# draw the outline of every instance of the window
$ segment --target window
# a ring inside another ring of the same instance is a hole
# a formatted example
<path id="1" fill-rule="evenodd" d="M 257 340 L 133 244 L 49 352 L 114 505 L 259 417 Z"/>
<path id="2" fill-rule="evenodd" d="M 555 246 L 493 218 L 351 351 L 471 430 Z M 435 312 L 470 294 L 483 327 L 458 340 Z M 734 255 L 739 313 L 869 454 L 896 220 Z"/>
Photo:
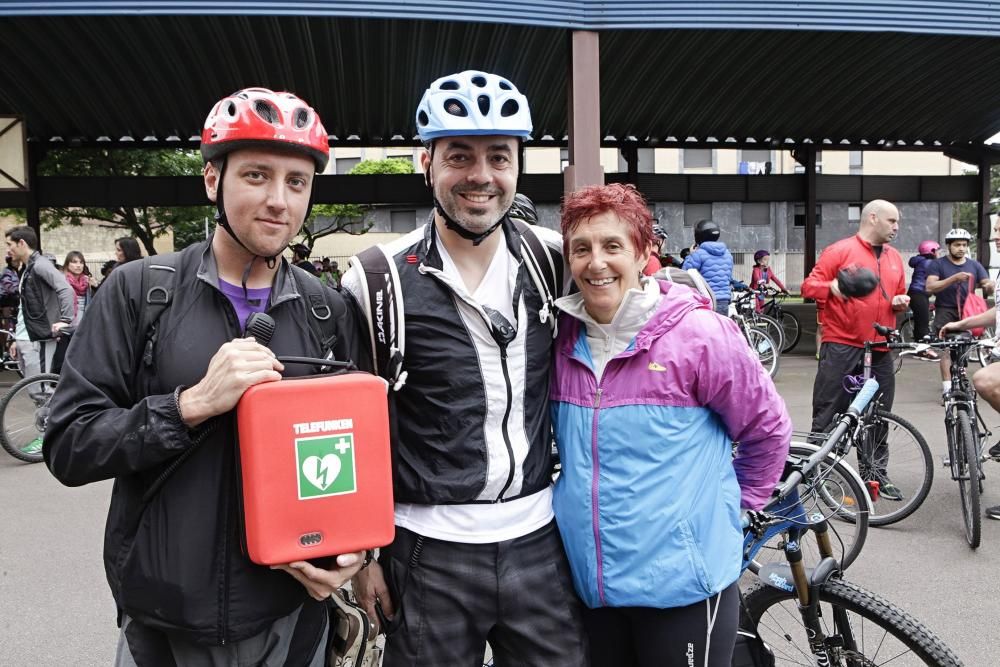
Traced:
<path id="1" fill-rule="evenodd" d="M 712 215 L 712 203 L 705 204 L 685 204 L 684 209 L 684 227 L 693 227 L 699 221 L 703 219 L 711 219 Z"/>
<path id="2" fill-rule="evenodd" d="M 796 204 L 794 210 L 794 227 L 805 227 L 806 221 L 806 213 L 804 204 Z M 816 226 L 818 227 L 822 226 L 822 222 L 821 205 L 816 205 Z"/>
<path id="3" fill-rule="evenodd" d="M 713 167 L 713 160 L 712 149 L 684 149 L 682 152 L 682 168 L 709 168 Z"/>
<path id="4" fill-rule="evenodd" d="M 752 149 L 740 151 L 738 167 L 738 173 L 754 175 L 763 174 L 770 174 L 772 171 L 771 150 Z"/>
<path id="5" fill-rule="evenodd" d="M 564 172 L 569 165 L 569 148 L 560 148 L 560 172 Z"/>
<path id="6" fill-rule="evenodd" d="M 765 202 L 759 203 L 743 203 L 741 214 L 741 225 L 746 226 L 766 226 L 770 225 L 770 204 Z"/>
<path id="7" fill-rule="evenodd" d="M 390 213 L 390 228 L 393 233 L 408 233 L 416 228 L 416 210 L 392 210 Z"/>
<path id="8" fill-rule="evenodd" d="M 336 174 L 340 175 L 349 173 L 356 165 L 360 163 L 360 158 L 336 158 Z"/>
<path id="9" fill-rule="evenodd" d="M 858 203 L 848 204 L 848 221 L 852 223 L 856 223 L 860 222 L 860 217 L 862 208 L 862 204 Z"/>
<path id="10" fill-rule="evenodd" d="M 849 165 L 851 169 L 857 168 L 859 169 L 863 167 L 863 151 L 849 151 Z"/>

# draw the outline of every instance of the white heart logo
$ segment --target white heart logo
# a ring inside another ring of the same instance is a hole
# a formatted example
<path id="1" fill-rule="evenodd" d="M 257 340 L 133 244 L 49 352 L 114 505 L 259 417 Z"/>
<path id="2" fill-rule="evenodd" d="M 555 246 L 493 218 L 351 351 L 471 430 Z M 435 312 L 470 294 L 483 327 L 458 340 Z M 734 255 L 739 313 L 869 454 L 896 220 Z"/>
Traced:
<path id="1" fill-rule="evenodd" d="M 317 456 L 310 456 L 305 459 L 302 464 L 302 473 L 310 483 L 320 490 L 326 490 L 337 478 L 341 470 L 342 464 L 340 458 L 333 454 L 327 454 L 321 458 Z"/>

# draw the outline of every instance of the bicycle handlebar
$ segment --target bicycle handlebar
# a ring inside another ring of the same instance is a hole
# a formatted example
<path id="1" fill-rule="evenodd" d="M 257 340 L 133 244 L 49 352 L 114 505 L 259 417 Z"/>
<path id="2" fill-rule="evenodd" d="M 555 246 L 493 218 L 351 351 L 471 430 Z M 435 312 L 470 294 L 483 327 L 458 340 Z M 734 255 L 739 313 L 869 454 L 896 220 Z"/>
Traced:
<path id="1" fill-rule="evenodd" d="M 827 437 L 822 446 L 805 460 L 799 470 L 794 470 L 784 482 L 775 489 L 774 500 L 783 499 L 791 493 L 802 479 L 804 473 L 812 469 L 830 453 L 856 421 L 878 391 L 879 383 L 873 378 L 865 382 L 845 414 L 841 416 L 833 432 Z"/>

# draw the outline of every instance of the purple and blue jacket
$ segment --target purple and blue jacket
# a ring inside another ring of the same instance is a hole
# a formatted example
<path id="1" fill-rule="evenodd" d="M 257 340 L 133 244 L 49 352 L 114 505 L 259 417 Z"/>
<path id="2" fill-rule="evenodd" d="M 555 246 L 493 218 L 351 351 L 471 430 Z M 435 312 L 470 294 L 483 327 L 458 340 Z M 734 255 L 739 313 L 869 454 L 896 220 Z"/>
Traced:
<path id="1" fill-rule="evenodd" d="M 551 409 L 563 469 L 554 489 L 554 510 L 569 559 L 576 589 L 588 608 L 636 606 L 663 608 L 686 606 L 711 597 L 735 581 L 740 574 L 742 542 L 740 507 L 758 509 L 765 504 L 782 472 L 791 436 L 791 423 L 784 402 L 733 322 L 712 312 L 707 300 L 683 286 L 660 281 L 661 303 L 624 352 L 609 360 L 600 383 L 595 376 L 584 324 L 564 313 L 557 342 Z M 732 442 L 740 442 L 734 459 Z"/>

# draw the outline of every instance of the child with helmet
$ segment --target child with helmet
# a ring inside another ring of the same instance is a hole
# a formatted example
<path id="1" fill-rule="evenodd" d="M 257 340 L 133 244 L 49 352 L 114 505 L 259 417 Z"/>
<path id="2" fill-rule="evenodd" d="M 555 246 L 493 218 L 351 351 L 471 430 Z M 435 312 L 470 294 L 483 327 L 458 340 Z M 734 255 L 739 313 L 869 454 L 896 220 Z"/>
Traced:
<path id="1" fill-rule="evenodd" d="M 754 265 L 751 277 L 751 289 L 758 290 L 767 286 L 769 282 L 773 282 L 782 292 L 787 294 L 787 290 L 783 283 L 780 281 L 769 266 L 770 252 L 765 249 L 760 249 L 754 253 Z M 764 295 L 758 292 L 755 297 L 755 302 L 757 313 L 763 310 L 765 299 Z"/>

